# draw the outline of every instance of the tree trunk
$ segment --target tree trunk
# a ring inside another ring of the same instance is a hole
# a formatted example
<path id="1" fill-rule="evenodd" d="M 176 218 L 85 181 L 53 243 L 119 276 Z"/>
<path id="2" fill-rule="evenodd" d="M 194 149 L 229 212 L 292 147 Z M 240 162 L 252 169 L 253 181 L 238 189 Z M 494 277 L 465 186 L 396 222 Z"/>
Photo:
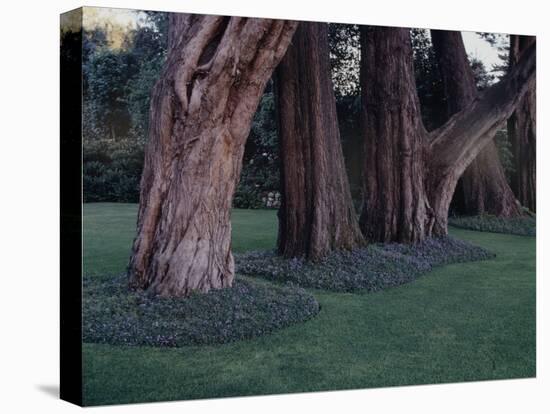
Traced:
<path id="1" fill-rule="evenodd" d="M 330 73 L 327 23 L 302 22 L 296 31 L 292 43 L 277 70 L 277 91 L 281 168 L 282 205 L 279 211 L 279 225 L 278 252 L 285 257 L 306 257 L 312 260 L 318 260 L 335 249 L 351 249 L 362 244 L 363 240 L 353 205 L 342 151 L 336 111 L 336 103 Z"/>
<path id="2" fill-rule="evenodd" d="M 504 169 L 500 161 L 498 150 L 493 139 L 482 150 L 465 171 L 459 181 L 453 199 L 453 205 L 458 204 L 458 209 L 461 213 L 469 215 L 490 214 L 502 217 L 510 217 L 522 215 L 514 195 L 507 181 Z M 461 33 L 456 31 L 431 30 L 431 37 L 440 73 L 442 78 L 447 106 L 446 114 L 448 118 L 468 106 L 477 97 L 477 89 L 474 75 L 468 60 Z"/>
<path id="3" fill-rule="evenodd" d="M 362 94 L 362 113 L 364 137 L 364 195 L 363 208 L 360 221 L 362 230 L 368 242 L 416 242 L 422 240 L 427 232 L 427 219 L 431 214 L 424 186 L 424 149 L 427 135 L 420 117 L 420 106 L 415 86 L 412 51 L 409 30 L 374 27 L 361 27 L 361 68 L 360 79 Z"/>
<path id="4" fill-rule="evenodd" d="M 457 181 L 466 168 L 493 138 L 500 125 L 508 118 L 532 82 L 535 69 L 535 48 L 531 48 L 523 55 L 520 63 L 500 82 L 485 90 L 463 109 L 455 114 L 441 127 L 428 134 L 422 124 L 413 73 L 412 51 L 408 29 L 376 27 L 372 28 L 362 27 L 362 47 L 361 74 L 363 131 L 365 142 L 364 202 L 361 217 L 361 228 L 368 241 L 394 241 L 415 243 L 433 235 L 446 235 L 448 210 Z"/>
<path id="5" fill-rule="evenodd" d="M 536 212 L 536 86 L 534 82 L 531 87 L 517 107 L 515 112 L 510 118 L 508 122 L 508 132 L 512 147 L 514 170 L 512 177 L 512 187 L 521 204 L 533 212 Z M 535 42 L 535 38 L 531 36 L 526 36 L 510 35 L 510 68 L 513 68 L 518 62 L 523 52 L 531 45 Z"/>
<path id="6" fill-rule="evenodd" d="M 193 291 L 205 292 L 210 289 L 231 286 L 234 276 L 234 264 L 230 248 L 231 242 L 230 208 L 234 191 L 240 174 L 242 157 L 252 118 L 267 82 L 280 59 L 284 55 L 296 26 L 296 22 L 232 17 L 179 14 L 170 14 L 167 60 L 160 79 L 154 87 L 151 101 L 150 132 L 141 184 L 138 229 L 129 266 L 129 283 L 132 288 L 147 289 L 162 296 L 184 296 Z"/>

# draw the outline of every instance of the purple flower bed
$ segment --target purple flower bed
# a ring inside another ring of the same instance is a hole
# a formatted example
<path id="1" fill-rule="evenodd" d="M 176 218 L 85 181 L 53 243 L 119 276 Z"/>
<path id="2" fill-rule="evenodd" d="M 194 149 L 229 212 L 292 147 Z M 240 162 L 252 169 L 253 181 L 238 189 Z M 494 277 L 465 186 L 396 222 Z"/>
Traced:
<path id="1" fill-rule="evenodd" d="M 253 281 L 237 280 L 232 288 L 214 290 L 206 294 L 195 294 L 187 298 L 167 298 L 153 297 L 141 292 L 132 292 L 127 289 L 126 278 L 123 276 L 103 282 L 92 278 L 84 278 L 83 309 L 83 342 L 106 343 L 117 345 L 171 347 L 190 345 L 224 343 L 261 336 L 296 323 L 305 321 L 315 316 L 319 311 L 319 305 L 313 296 L 302 289 L 294 287 L 268 286 Z"/>
<path id="2" fill-rule="evenodd" d="M 300 258 L 288 259 L 281 258 L 272 251 L 251 252 L 235 256 L 238 273 L 263 277 L 271 281 L 288 282 L 300 286 L 342 292 L 366 291 L 371 292 L 409 282 L 437 266 L 454 263 L 481 260 L 492 258 L 494 254 L 482 248 L 451 237 L 429 239 L 417 245 L 409 245 L 393 243 L 372 245 L 352 251 L 335 252 L 321 262 L 313 263 Z"/>

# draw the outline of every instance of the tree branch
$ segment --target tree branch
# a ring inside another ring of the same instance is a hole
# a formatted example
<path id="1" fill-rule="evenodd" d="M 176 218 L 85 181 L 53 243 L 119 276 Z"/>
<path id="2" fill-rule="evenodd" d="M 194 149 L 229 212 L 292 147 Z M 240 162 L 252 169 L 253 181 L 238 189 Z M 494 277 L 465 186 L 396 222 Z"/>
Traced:
<path id="1" fill-rule="evenodd" d="M 533 44 L 522 56 L 518 64 L 501 81 L 484 91 L 469 105 L 461 111 L 452 116 L 446 124 L 430 133 L 429 156 L 432 167 L 440 171 L 451 171 L 455 174 L 461 174 L 490 140 L 503 123 L 509 118 L 535 78 L 536 64 L 536 44 Z"/>

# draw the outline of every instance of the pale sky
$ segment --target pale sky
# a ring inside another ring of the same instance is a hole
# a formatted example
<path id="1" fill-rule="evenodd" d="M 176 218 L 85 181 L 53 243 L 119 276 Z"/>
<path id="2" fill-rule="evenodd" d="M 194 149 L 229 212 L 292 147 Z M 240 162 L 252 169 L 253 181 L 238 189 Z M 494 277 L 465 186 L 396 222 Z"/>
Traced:
<path id="1" fill-rule="evenodd" d="M 498 53 L 499 53 L 496 47 L 492 47 L 488 42 L 480 38 L 477 32 L 463 31 L 462 34 L 466 50 L 468 54 L 482 61 L 485 65 L 487 70 L 491 70 L 494 64 L 498 64 L 502 63 L 499 58 Z"/>

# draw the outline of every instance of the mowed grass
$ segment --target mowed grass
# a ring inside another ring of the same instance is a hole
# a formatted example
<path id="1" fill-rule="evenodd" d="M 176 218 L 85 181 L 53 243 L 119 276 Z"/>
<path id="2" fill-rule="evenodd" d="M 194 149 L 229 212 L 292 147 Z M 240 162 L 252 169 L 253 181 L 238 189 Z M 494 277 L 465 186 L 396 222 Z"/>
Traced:
<path id="1" fill-rule="evenodd" d="M 437 269 L 412 283 L 373 294 L 349 294 L 312 291 L 322 306 L 320 314 L 312 320 L 257 339 L 216 346 L 194 346 L 175 349 L 84 344 L 84 401 L 88 405 L 297 392 L 528 377 L 535 377 L 535 238 L 451 229 L 453 235 L 490 249 L 497 254 L 497 258 L 487 261 L 452 265 Z M 135 229 L 136 205 L 99 203 L 84 206 L 84 270 L 101 278 L 125 270 Z M 274 247 L 277 230 L 275 211 L 233 210 L 234 251 Z"/>
<path id="2" fill-rule="evenodd" d="M 85 274 L 101 277 L 124 272 L 128 263 L 137 223 L 137 204 L 117 203 L 90 203 L 84 205 L 84 251 L 83 258 Z M 243 252 L 252 249 L 259 250 L 273 248 L 276 239 L 277 225 L 277 218 L 274 210 L 233 210 L 232 215 L 232 223 L 234 230 L 234 235 L 232 245 L 234 251 Z"/>

